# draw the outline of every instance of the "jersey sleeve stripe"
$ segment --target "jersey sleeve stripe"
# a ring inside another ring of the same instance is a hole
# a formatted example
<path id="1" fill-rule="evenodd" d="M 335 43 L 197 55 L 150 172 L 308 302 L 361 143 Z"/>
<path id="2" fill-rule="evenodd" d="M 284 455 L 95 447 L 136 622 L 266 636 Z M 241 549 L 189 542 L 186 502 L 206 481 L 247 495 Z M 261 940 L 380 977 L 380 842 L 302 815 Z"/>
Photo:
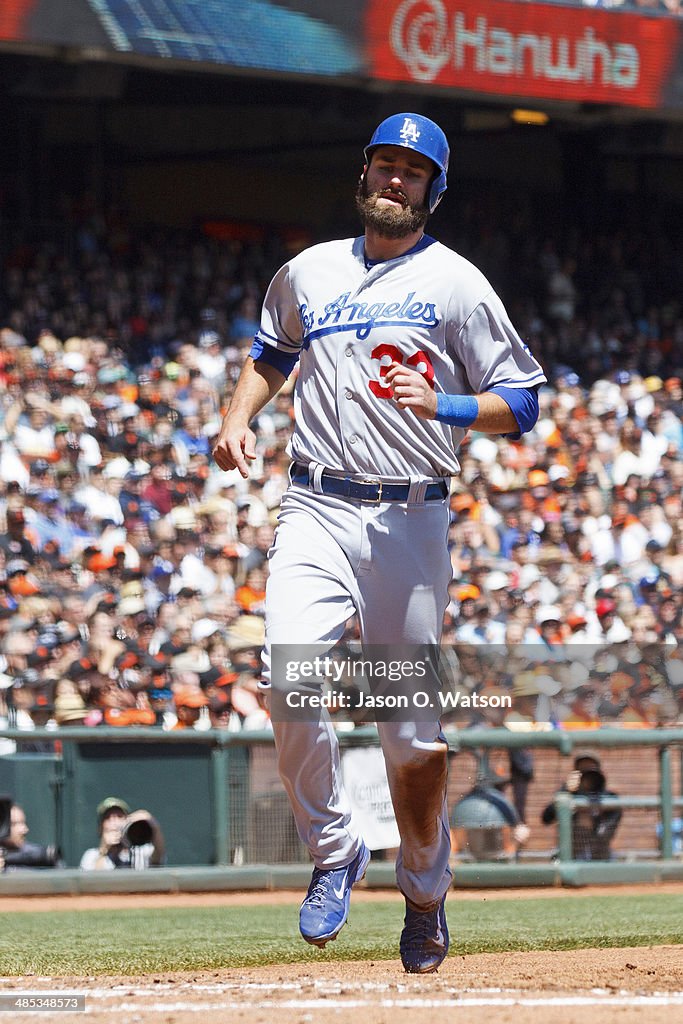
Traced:
<path id="1" fill-rule="evenodd" d="M 293 352 L 299 353 L 301 348 L 300 343 L 292 342 L 290 338 L 284 339 L 273 336 L 266 332 L 260 327 L 255 337 L 272 346 L 273 344 L 279 348 L 283 348 L 291 350 Z"/>
<path id="2" fill-rule="evenodd" d="M 531 386 L 537 386 L 543 383 L 547 382 L 547 378 L 542 370 L 525 378 L 512 381 L 512 380 L 497 381 L 489 386 L 487 390 L 491 390 L 495 387 L 524 388 Z"/>

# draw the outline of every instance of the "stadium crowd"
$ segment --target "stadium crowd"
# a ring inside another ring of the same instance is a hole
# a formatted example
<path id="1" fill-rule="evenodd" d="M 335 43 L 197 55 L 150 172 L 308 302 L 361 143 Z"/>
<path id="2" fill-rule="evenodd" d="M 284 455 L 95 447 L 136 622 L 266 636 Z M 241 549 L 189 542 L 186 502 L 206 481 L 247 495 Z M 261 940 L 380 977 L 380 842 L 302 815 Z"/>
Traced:
<path id="1" fill-rule="evenodd" d="M 28 735 L 36 726 L 156 726 L 167 729 L 268 727 L 268 713 L 258 688 L 265 586 L 279 500 L 288 484 L 286 446 L 291 426 L 291 381 L 258 418 L 259 451 L 249 481 L 219 471 L 210 457 L 212 441 L 256 329 L 262 292 L 275 269 L 291 255 L 275 231 L 259 242 L 224 241 L 176 232 L 137 233 L 119 217 L 84 218 L 69 256 L 50 244 L 18 248 L 5 260 L 0 310 L 0 723 L 27 731 L 19 749 L 45 749 Z M 623 232 L 543 238 L 519 221 L 500 233 L 467 211 L 452 233 L 454 245 L 485 269 L 507 301 L 513 320 L 552 381 L 540 394 L 541 416 L 534 430 L 518 441 L 469 434 L 461 454 L 462 473 L 452 484 L 450 543 L 453 574 L 443 640 L 446 661 L 462 694 L 512 694 L 515 708 L 500 720 L 513 727 L 610 725 L 653 726 L 683 720 L 683 515 L 683 313 L 675 297 L 683 271 L 676 243 Z M 472 723 L 488 713 L 462 710 L 451 717 Z M 0 740 L 0 753 L 14 749 L 13 741 Z M 353 647 L 354 622 L 346 638 Z"/>

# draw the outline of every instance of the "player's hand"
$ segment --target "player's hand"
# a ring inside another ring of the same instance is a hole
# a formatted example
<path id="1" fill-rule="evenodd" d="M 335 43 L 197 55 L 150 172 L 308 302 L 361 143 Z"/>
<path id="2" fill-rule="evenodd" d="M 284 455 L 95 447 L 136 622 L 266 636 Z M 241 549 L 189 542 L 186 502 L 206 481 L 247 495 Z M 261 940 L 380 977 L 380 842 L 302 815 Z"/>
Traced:
<path id="1" fill-rule="evenodd" d="M 252 461 L 256 458 L 256 437 L 252 430 L 246 425 L 233 424 L 226 417 L 213 450 L 213 456 L 220 469 L 227 472 L 237 467 L 243 478 L 247 479 L 249 475 L 247 460 Z"/>
<path id="2" fill-rule="evenodd" d="M 394 399 L 400 407 L 408 409 L 421 418 L 432 419 L 436 416 L 437 404 L 436 394 L 432 387 L 422 374 L 416 370 L 397 363 L 392 363 L 383 380 L 392 388 Z"/>
<path id="3" fill-rule="evenodd" d="M 573 770 L 568 777 L 565 784 L 567 792 L 576 793 L 579 788 L 581 780 L 581 772 L 577 770 Z"/>

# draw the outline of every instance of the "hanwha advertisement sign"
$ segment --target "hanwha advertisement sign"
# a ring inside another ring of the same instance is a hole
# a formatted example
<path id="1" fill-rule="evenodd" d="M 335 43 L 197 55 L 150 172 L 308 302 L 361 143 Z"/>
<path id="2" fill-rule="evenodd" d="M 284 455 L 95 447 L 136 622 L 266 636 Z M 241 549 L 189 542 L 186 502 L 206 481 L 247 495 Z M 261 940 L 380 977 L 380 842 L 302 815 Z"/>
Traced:
<path id="1" fill-rule="evenodd" d="M 507 95 L 528 96 L 650 107 L 660 106 L 663 89 L 674 64 L 679 41 L 678 22 L 668 18 L 649 18 L 634 14 L 495 0 L 370 0 L 368 7 L 367 36 L 371 72 L 374 77 Z"/>

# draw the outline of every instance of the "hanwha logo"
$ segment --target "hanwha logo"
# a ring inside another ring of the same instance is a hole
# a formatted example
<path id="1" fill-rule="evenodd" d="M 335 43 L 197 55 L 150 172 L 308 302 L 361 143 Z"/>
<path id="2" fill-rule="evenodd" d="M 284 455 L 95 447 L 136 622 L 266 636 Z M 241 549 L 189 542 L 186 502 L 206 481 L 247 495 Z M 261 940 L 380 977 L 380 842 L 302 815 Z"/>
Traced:
<path id="1" fill-rule="evenodd" d="M 446 9 L 441 0 L 404 0 L 397 9 L 391 28 L 390 37 L 393 50 L 409 69 L 414 80 L 429 82 L 434 80 L 449 60 L 448 17 Z"/>

